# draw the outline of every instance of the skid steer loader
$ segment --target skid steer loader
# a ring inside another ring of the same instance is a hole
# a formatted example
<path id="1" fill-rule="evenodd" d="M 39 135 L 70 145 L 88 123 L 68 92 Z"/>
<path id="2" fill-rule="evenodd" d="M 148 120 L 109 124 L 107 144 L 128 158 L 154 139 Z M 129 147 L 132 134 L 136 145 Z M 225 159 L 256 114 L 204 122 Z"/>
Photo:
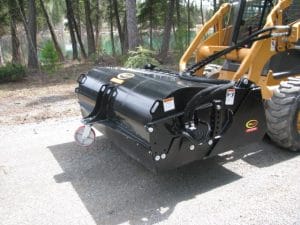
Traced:
<path id="1" fill-rule="evenodd" d="M 147 65 L 142 69 L 95 67 L 87 73 L 79 76 L 76 91 L 83 116 L 83 126 L 79 128 L 75 134 L 75 139 L 82 145 L 92 144 L 95 134 L 92 127 L 96 128 L 113 141 L 116 145 L 145 166 L 154 172 L 172 169 L 202 159 L 260 140 L 267 133 L 276 145 L 294 151 L 300 151 L 300 0 L 241 0 L 236 2 L 223 4 L 210 20 L 204 25 L 180 60 L 180 72 L 176 72 L 159 69 L 152 65 Z M 214 61 L 220 59 L 224 61 L 223 66 L 213 65 Z"/>

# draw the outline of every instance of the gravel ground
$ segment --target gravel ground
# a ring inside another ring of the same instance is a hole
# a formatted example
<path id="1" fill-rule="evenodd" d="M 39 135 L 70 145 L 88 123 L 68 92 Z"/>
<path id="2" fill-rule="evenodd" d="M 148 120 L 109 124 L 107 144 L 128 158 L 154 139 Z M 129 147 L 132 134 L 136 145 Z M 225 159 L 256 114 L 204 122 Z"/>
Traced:
<path id="1" fill-rule="evenodd" d="M 300 155 L 281 150 L 265 142 L 255 143 L 208 160 L 197 162 L 182 168 L 162 174 L 156 175 L 152 174 L 113 146 L 110 141 L 98 134 L 96 143 L 88 149 L 77 146 L 73 140 L 73 131 L 80 125 L 78 116 L 59 121 L 49 120 L 45 122 L 19 125 L 4 125 L 0 127 L 0 224 L 7 225 L 29 225 L 60 224 L 64 225 L 89 224 L 173 224 L 245 224 L 270 225 L 283 224 L 300 225 Z"/>
<path id="2" fill-rule="evenodd" d="M 78 107 L 76 94 L 74 92 L 75 87 L 77 86 L 74 79 L 70 79 L 62 81 L 58 81 L 50 82 L 42 80 L 42 77 L 30 76 L 21 82 L 4 84 L 0 84 L 0 125 L 13 125 L 29 123 L 40 122 L 50 119 L 59 119 L 65 117 L 80 116 L 80 111 Z"/>

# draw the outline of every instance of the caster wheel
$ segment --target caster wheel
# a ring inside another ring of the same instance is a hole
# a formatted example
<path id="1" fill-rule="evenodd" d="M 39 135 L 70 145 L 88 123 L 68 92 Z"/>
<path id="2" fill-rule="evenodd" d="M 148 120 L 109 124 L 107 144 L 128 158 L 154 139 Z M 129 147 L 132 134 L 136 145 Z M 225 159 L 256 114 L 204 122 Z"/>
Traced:
<path id="1" fill-rule="evenodd" d="M 78 145 L 85 147 L 87 147 L 93 144 L 95 140 L 96 134 L 95 136 L 95 131 L 89 126 L 81 126 L 75 131 L 74 138 L 75 140 Z"/>

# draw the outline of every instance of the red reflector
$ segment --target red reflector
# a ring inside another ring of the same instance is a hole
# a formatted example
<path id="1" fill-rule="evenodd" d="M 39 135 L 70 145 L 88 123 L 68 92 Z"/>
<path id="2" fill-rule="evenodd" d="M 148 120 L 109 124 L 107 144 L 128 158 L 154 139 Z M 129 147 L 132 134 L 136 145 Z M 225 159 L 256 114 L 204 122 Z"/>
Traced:
<path id="1" fill-rule="evenodd" d="M 247 129 L 246 132 L 247 133 L 249 133 L 254 132 L 258 130 L 258 127 L 254 127 L 254 128 Z"/>

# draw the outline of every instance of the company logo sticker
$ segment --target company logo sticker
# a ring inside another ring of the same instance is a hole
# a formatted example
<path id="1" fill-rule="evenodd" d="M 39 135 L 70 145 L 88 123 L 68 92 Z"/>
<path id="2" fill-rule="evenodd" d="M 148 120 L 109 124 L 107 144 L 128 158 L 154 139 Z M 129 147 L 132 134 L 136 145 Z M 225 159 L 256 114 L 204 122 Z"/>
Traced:
<path id="1" fill-rule="evenodd" d="M 133 78 L 135 75 L 132 73 L 121 73 L 117 75 L 117 78 L 123 80 L 125 80 Z"/>
<path id="2" fill-rule="evenodd" d="M 112 82 L 120 85 L 124 83 L 124 80 L 119 79 L 115 77 L 113 77 L 113 79 L 112 77 L 110 81 Z"/>
<path id="3" fill-rule="evenodd" d="M 246 133 L 248 133 L 253 132 L 258 130 L 258 124 L 259 124 L 258 120 L 250 120 L 248 121 L 247 121 L 245 125 L 246 129 Z"/>
<path id="4" fill-rule="evenodd" d="M 249 129 L 254 128 L 258 126 L 258 121 L 256 120 L 249 120 L 246 124 L 246 128 Z"/>

